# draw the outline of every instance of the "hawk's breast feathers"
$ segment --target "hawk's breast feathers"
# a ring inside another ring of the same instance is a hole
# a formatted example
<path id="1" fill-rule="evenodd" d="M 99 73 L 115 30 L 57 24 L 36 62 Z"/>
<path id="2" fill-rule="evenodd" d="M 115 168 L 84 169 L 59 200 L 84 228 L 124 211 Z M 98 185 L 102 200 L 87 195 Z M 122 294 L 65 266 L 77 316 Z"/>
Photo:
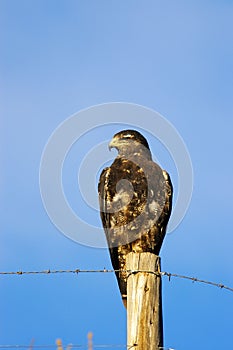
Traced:
<path id="1" fill-rule="evenodd" d="M 171 213 L 172 199 L 172 185 L 168 173 L 160 168 L 157 164 L 152 161 L 151 155 L 148 144 L 144 137 L 138 132 L 131 130 L 125 130 L 115 135 L 109 146 L 117 148 L 119 154 L 115 160 L 109 168 L 104 169 L 100 177 L 98 188 L 99 193 L 100 213 L 110 252 L 112 262 L 114 270 L 121 270 L 117 274 L 118 281 L 123 300 L 126 298 L 126 285 L 125 260 L 126 254 L 130 252 L 151 252 L 158 255 L 165 235 L 168 221 Z"/>

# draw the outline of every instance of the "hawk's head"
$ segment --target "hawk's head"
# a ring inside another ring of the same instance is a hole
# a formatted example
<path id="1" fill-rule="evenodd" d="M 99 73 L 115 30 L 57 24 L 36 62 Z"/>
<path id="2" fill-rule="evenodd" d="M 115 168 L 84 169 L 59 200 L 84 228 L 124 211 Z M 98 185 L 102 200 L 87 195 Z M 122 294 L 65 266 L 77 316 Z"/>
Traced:
<path id="1" fill-rule="evenodd" d="M 141 153 L 146 154 L 144 153 L 150 154 L 149 146 L 147 141 L 144 136 L 141 135 L 138 131 L 132 130 L 123 130 L 114 135 L 114 136 L 109 144 L 109 149 L 114 148 L 118 149 L 119 155 L 125 155 L 135 153 Z"/>

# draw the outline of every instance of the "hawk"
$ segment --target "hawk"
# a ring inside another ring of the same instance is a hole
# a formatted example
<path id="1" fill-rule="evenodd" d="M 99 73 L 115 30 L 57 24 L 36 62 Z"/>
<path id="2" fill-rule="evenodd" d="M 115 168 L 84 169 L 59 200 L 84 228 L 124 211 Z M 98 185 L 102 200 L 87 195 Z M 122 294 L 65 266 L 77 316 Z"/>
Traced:
<path id="1" fill-rule="evenodd" d="M 109 148 L 117 148 L 118 155 L 110 167 L 104 169 L 100 176 L 98 187 L 100 210 L 101 219 L 108 243 L 112 264 L 117 278 L 124 305 L 127 306 L 127 284 L 126 263 L 126 255 L 131 252 L 150 252 L 158 255 L 165 235 L 168 222 L 171 213 L 173 192 L 171 180 L 167 172 L 161 169 L 159 165 L 152 161 L 152 157 L 147 140 L 137 131 L 133 130 L 123 130 L 114 135 L 114 136 L 109 144 Z"/>

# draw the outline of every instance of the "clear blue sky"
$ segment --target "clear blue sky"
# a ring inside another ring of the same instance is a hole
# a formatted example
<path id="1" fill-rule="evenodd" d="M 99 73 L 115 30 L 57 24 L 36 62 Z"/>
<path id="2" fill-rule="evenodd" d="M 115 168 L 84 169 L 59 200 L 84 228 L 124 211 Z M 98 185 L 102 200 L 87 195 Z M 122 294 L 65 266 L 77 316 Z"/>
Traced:
<path id="1" fill-rule="evenodd" d="M 57 126 L 79 110 L 96 104 L 121 101 L 143 105 L 158 111 L 172 123 L 183 137 L 192 159 L 194 175 L 194 189 L 191 204 L 185 218 L 176 230 L 166 238 L 161 253 L 163 270 L 211 280 L 232 286 L 233 244 L 232 230 L 233 164 L 232 158 L 233 102 L 233 2 L 229 0 L 202 1 L 108 0 L 94 1 L 66 0 L 0 0 L 0 42 L 1 48 L 0 65 L 1 111 L 0 150 L 1 232 L 0 271 L 82 268 L 87 269 L 111 268 L 108 251 L 80 245 L 62 235 L 51 222 L 42 204 L 39 185 L 39 167 L 43 150 L 50 136 Z M 52 344 L 59 337 L 66 343 L 85 344 L 88 330 L 94 332 L 94 344 L 124 344 L 126 340 L 126 315 L 113 274 L 61 275 L 0 276 L 0 344 L 29 344 L 33 337 L 36 344 Z M 232 348 L 232 335 L 233 293 L 212 287 L 176 279 L 169 281 L 163 278 L 163 298 L 165 345 L 181 350 Z M 81 210 L 86 220 L 99 220 L 88 207 L 79 208 L 75 200 L 77 189 L 77 166 L 80 155 L 78 147 L 74 146 L 64 165 L 64 189 L 74 209 Z M 177 183 L 174 166 L 168 161 L 152 138 L 147 137 L 153 152 Z M 109 127 L 86 140 L 86 146 L 110 139 L 117 128 Z"/>

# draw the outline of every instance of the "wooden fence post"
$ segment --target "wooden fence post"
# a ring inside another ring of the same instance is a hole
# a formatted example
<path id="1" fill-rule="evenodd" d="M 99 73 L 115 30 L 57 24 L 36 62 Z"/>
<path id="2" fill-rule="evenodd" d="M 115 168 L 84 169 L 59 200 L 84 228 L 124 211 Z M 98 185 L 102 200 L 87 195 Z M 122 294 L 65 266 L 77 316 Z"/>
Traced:
<path id="1" fill-rule="evenodd" d="M 91 332 L 89 332 L 87 336 L 88 338 L 88 350 L 93 350 L 93 333 Z"/>
<path id="2" fill-rule="evenodd" d="M 160 268 L 160 257 L 152 253 L 134 253 L 132 252 L 126 255 L 126 269 L 130 271 L 150 271 L 153 273 L 143 272 L 129 272 L 127 282 L 127 339 L 128 349 L 141 350 L 160 350 L 163 346 L 163 334 L 162 311 L 161 281 Z"/>

